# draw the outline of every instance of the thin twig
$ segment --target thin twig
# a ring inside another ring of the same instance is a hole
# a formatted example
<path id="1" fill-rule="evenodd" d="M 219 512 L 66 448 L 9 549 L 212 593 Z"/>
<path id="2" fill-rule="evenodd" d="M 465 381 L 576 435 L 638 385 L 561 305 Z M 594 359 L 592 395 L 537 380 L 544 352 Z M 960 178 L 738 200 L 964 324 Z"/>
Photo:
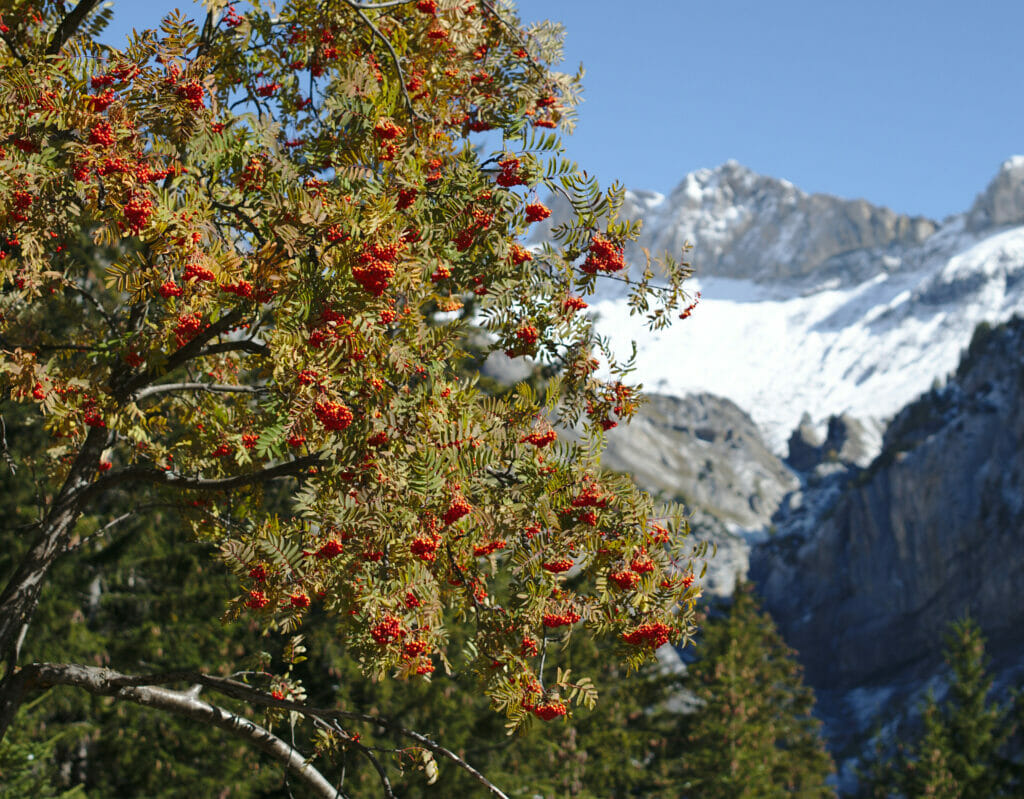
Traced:
<path id="1" fill-rule="evenodd" d="M 175 487 L 180 489 L 212 492 L 229 490 L 267 482 L 285 477 L 294 477 L 323 462 L 319 454 L 313 454 L 257 471 L 224 478 L 202 478 L 188 477 L 173 471 L 165 471 L 149 467 L 133 466 L 110 473 L 89 485 L 81 493 L 83 498 L 98 493 L 109 490 L 125 483 L 144 482 Z"/>

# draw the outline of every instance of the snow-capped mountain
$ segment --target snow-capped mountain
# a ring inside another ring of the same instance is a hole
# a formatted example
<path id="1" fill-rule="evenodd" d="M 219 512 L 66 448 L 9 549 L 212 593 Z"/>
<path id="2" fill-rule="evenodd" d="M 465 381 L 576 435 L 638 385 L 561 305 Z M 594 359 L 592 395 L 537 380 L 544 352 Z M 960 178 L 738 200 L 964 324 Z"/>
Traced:
<path id="1" fill-rule="evenodd" d="M 805 412 L 822 426 L 829 416 L 844 413 L 878 425 L 954 369 L 977 324 L 1003 321 L 1024 308 L 1024 156 L 1008 159 L 970 210 L 939 223 L 900 215 L 864 202 L 804 193 L 786 181 L 760 176 L 734 162 L 688 175 L 670 195 L 628 192 L 625 214 L 643 220 L 642 247 L 678 254 L 686 241 L 695 245 L 688 257 L 696 272 L 691 289 L 702 293 L 702 302 L 690 318 L 657 335 L 646 331 L 641 317 L 631 317 L 623 299 L 609 296 L 594 304 L 601 332 L 610 336 L 620 353 L 634 340 L 639 344 L 637 375 L 651 392 L 680 396 L 703 391 L 729 398 L 751 414 L 775 452 L 784 453 L 787 439 Z"/>

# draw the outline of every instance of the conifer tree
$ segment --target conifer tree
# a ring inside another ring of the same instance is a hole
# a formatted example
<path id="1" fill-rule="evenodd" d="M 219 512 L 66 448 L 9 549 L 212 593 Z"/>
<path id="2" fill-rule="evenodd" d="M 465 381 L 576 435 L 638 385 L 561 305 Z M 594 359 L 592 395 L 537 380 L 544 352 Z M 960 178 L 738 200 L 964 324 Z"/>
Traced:
<path id="1" fill-rule="evenodd" d="M 878 753 L 866 769 L 864 794 L 875 799 L 933 797 L 956 799 L 986 799 L 1019 795 L 1021 770 L 1019 751 L 1014 755 L 1010 746 L 1019 724 L 1019 708 L 1013 703 L 1002 705 L 990 700 L 993 679 L 987 671 L 983 635 L 977 623 L 968 617 L 952 624 L 945 640 L 945 659 L 950 671 L 948 692 L 941 704 L 930 691 L 921 710 L 919 730 L 914 738 L 903 742 L 890 754 Z"/>
<path id="2" fill-rule="evenodd" d="M 701 630 L 696 662 L 690 664 L 684 684 L 702 705 L 684 724 L 678 750 L 680 795 L 705 799 L 752 799 L 756 797 L 833 797 L 835 793 L 825 780 L 835 770 L 820 735 L 820 722 L 812 716 L 813 691 L 803 684 L 794 652 L 784 644 L 768 614 L 762 611 L 749 585 L 738 584 L 728 608 L 711 611 Z"/>

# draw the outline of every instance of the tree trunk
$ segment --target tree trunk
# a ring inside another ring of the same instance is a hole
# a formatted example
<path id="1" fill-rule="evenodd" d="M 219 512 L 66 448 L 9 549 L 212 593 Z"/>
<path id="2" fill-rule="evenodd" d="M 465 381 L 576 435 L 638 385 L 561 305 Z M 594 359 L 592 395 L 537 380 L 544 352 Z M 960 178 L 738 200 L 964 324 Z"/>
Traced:
<path id="1" fill-rule="evenodd" d="M 82 512 L 81 494 L 96 475 L 102 453 L 108 441 L 108 432 L 101 428 L 90 428 L 88 435 L 61 489 L 39 527 L 35 541 L 0 594 L 0 662 L 3 668 L 0 684 L 0 740 L 1 742 L 20 702 L 20 691 L 16 671 L 21 648 L 30 623 L 37 606 L 45 578 L 56 559 L 67 549 L 71 534 Z"/>

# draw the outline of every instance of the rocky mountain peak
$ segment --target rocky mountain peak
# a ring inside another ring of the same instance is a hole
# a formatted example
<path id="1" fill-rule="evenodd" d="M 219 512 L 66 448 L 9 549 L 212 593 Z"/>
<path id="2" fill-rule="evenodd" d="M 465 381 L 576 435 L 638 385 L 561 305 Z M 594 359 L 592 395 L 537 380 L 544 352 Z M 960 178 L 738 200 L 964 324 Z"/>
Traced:
<path id="1" fill-rule="evenodd" d="M 666 251 L 677 255 L 688 241 L 695 246 L 690 259 L 697 267 L 698 275 L 744 279 L 767 283 L 803 278 L 818 272 L 830 276 L 856 273 L 833 262 L 869 251 L 877 261 L 891 248 L 920 243 L 937 229 L 932 220 L 906 216 L 861 200 L 848 200 L 822 194 L 808 195 L 788 181 L 761 175 L 732 160 L 714 169 L 700 169 L 686 176 L 667 198 L 657 200 L 651 196 L 631 195 L 626 211 L 645 221 L 641 244 L 655 252 Z"/>
<path id="2" fill-rule="evenodd" d="M 1002 163 L 997 173 L 983 193 L 979 195 L 967 216 L 967 228 L 975 232 L 997 227 L 1024 224 L 1024 155 L 1018 155 L 1010 158 Z"/>

